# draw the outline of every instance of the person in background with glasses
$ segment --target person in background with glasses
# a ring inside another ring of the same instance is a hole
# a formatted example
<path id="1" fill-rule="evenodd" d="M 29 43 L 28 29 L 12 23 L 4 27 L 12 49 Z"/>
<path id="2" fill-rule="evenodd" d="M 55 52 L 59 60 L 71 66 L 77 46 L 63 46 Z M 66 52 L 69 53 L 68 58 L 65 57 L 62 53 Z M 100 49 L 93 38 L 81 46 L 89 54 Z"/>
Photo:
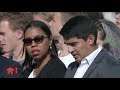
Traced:
<path id="1" fill-rule="evenodd" d="M 53 38 L 51 34 L 51 32 L 49 28 L 45 23 L 41 21 L 34 20 L 30 23 L 29 23 L 25 29 L 24 34 L 24 40 L 23 40 L 25 48 L 26 48 L 29 58 L 28 60 L 26 57 L 26 64 L 23 66 L 27 66 L 29 62 L 30 65 L 32 62 L 36 62 L 36 64 L 35 64 L 30 67 L 26 68 L 27 69 L 23 71 L 25 72 L 23 73 L 25 77 L 32 78 L 63 78 L 65 74 L 66 68 L 64 64 L 59 59 L 56 54 L 57 53 L 53 51 L 55 47 L 53 47 L 54 45 Z"/>

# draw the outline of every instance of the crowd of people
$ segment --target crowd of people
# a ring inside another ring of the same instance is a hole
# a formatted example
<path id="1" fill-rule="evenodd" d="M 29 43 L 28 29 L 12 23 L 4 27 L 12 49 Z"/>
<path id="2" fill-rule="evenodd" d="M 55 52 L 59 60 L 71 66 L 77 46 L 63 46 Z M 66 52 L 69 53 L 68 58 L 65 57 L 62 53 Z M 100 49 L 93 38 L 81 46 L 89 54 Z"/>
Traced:
<path id="1" fill-rule="evenodd" d="M 116 23 L 105 19 L 102 12 L 0 12 L 0 78 L 120 78 L 120 71 L 119 73 L 120 67 L 120 12 L 116 12 L 114 18 L 116 19 Z"/>

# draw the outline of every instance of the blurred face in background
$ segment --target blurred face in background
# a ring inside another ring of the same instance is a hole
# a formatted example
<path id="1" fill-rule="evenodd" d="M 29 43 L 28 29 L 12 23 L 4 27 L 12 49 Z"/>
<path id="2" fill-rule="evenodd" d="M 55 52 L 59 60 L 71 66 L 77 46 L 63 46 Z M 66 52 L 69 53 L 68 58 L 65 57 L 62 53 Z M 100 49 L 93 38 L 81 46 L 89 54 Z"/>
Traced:
<path id="1" fill-rule="evenodd" d="M 59 33 L 61 29 L 63 26 L 61 18 L 62 18 L 60 13 L 59 12 L 55 12 L 53 16 L 53 19 L 50 23 L 51 28 L 50 26 L 53 36 L 55 35 L 59 36 L 60 34 Z"/>
<path id="2" fill-rule="evenodd" d="M 50 22 L 53 18 L 53 16 L 54 12 L 33 12 L 33 20 L 38 20 L 43 22 L 47 24 L 48 27 L 50 27 L 49 22 L 50 24 Z"/>
<path id="3" fill-rule="evenodd" d="M 40 14 L 36 15 L 33 15 L 33 20 L 36 20 L 41 21 L 48 25 L 49 28 L 49 25 L 48 20 L 47 22 L 44 18 L 43 20 L 43 15 L 38 15 Z"/>
<path id="4" fill-rule="evenodd" d="M 50 22 L 50 26 L 53 37 L 55 39 L 57 50 L 61 50 L 64 43 L 63 38 L 59 33 L 62 27 L 63 27 L 62 21 L 61 17 L 62 18 L 60 13 L 59 12 L 55 12 L 53 16 L 53 20 Z"/>
<path id="5" fill-rule="evenodd" d="M 57 50 L 59 51 L 63 50 L 63 46 L 64 42 L 63 41 L 63 37 L 61 36 L 55 36 L 54 39 Z"/>

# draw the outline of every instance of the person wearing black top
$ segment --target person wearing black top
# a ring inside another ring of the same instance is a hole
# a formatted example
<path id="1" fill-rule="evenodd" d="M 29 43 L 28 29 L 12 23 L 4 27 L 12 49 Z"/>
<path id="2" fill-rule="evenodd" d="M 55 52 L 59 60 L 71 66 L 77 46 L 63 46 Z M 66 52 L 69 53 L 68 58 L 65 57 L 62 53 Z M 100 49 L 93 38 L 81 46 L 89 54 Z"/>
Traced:
<path id="1" fill-rule="evenodd" d="M 57 47 L 55 47 L 53 38 L 51 34 L 51 32 L 49 28 L 44 22 L 35 20 L 30 23 L 29 23 L 25 29 L 24 36 L 24 41 L 23 39 L 24 45 L 27 51 L 26 56 L 28 56 L 25 61 L 23 68 L 24 69 L 23 72 L 25 78 L 56 78 L 64 78 L 65 73 L 66 69 L 65 65 L 63 64 L 61 60 L 60 61 L 57 55 L 56 48 Z"/>

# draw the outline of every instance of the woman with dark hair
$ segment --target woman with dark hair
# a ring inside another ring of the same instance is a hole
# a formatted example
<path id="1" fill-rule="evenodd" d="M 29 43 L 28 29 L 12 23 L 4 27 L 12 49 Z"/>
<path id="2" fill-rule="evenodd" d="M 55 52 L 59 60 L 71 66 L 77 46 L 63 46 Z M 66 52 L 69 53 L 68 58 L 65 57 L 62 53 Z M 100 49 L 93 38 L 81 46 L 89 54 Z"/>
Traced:
<path id="1" fill-rule="evenodd" d="M 27 51 L 26 56 L 27 57 L 24 63 L 23 68 L 24 69 L 23 73 L 25 77 L 32 78 L 63 78 L 65 73 L 66 69 L 64 65 L 59 59 L 57 56 L 57 54 L 54 43 L 53 38 L 51 34 L 51 32 L 49 28 L 44 22 L 38 21 L 31 21 L 33 22 L 29 23 L 25 29 L 24 34 L 24 38 L 23 43 L 24 41 L 24 45 Z"/>

